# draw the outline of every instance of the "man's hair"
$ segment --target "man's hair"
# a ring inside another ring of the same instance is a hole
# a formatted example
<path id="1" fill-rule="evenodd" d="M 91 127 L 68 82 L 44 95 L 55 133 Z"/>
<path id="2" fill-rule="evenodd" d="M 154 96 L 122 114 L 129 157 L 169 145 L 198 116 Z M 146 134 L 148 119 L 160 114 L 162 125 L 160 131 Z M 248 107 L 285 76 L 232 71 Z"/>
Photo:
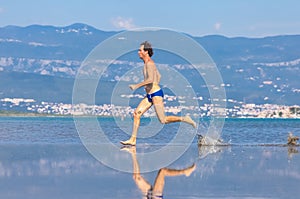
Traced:
<path id="1" fill-rule="evenodd" d="M 144 42 L 140 44 L 144 46 L 144 51 L 147 51 L 149 56 L 151 57 L 154 53 L 153 54 L 153 50 L 151 44 L 147 41 Z"/>

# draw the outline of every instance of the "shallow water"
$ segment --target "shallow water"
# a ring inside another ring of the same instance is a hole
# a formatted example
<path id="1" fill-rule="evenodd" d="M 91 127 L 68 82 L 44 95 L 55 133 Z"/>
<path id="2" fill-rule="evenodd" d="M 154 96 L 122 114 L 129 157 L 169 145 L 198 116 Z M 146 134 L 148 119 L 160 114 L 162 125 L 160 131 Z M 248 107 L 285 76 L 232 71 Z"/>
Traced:
<path id="1" fill-rule="evenodd" d="M 164 181 L 163 192 L 163 198 L 294 198 L 299 195 L 300 175 L 300 159 L 298 146 L 292 147 L 284 146 L 288 130 L 298 135 L 300 126 L 300 120 L 244 120 L 227 120 L 223 129 L 222 139 L 233 144 L 230 146 L 198 147 L 196 139 L 182 156 L 170 165 L 160 168 L 164 171 L 168 168 L 174 171 L 181 171 L 195 164 L 195 169 L 188 177 L 177 172 L 167 174 L 159 178 Z M 0 198 L 112 198 L 116 199 L 127 198 L 143 198 L 143 193 L 136 183 L 131 172 L 122 172 L 106 166 L 93 157 L 81 143 L 72 118 L 0 118 Z M 119 133 L 118 128 L 114 126 L 111 119 L 101 120 L 103 126 L 107 126 L 106 134 L 111 135 L 113 141 L 120 150 L 111 154 L 112 158 L 120 159 L 134 170 L 133 164 L 136 163 L 142 171 L 146 165 L 142 157 L 147 155 L 149 149 L 154 150 L 163 147 L 159 144 L 166 135 L 160 135 L 156 138 L 138 140 L 136 150 L 137 158 L 134 162 L 135 154 L 131 148 L 127 150 L 121 150 L 121 146 L 117 142 L 127 136 Z M 150 185 L 154 186 L 159 170 L 139 174 L 140 178 L 146 180 Z M 175 125 L 169 129 L 176 129 Z"/>
<path id="2" fill-rule="evenodd" d="M 0 117 L 0 144 L 31 144 L 35 143 L 39 144 L 43 143 L 48 144 L 82 144 L 72 117 Z M 238 145 L 267 144 L 285 144 L 287 139 L 288 132 L 292 132 L 296 135 L 300 136 L 300 119 L 226 119 L 222 131 L 221 138 L 224 142 Z M 120 140 L 128 139 L 130 132 L 126 132 L 121 128 L 125 126 L 131 132 L 132 120 L 126 120 L 116 124 L 116 121 L 112 118 L 98 118 L 99 123 L 103 131 L 112 143 L 118 144 Z M 145 118 L 141 122 L 141 126 L 147 129 L 147 133 L 151 136 L 147 137 L 141 133 L 138 135 L 144 137 L 144 138 L 139 139 L 139 143 L 153 143 L 162 144 L 167 143 L 175 136 L 179 126 L 179 124 L 177 123 L 165 125 L 160 132 L 152 136 L 150 131 L 152 131 L 153 127 L 149 126 L 149 120 Z M 202 120 L 201 125 L 208 128 L 209 120 Z M 88 118 L 81 118 L 84 122 L 88 123 L 91 120 Z M 197 143 L 197 136 L 193 142 Z M 188 126 L 187 130 L 191 130 Z"/>
<path id="3" fill-rule="evenodd" d="M 120 172 L 103 165 L 91 156 L 82 145 L 55 145 L 0 145 L 0 198 L 7 198 L 130 198 L 142 198 L 143 194 L 134 181 L 131 173 Z M 183 169 L 195 164 L 196 168 L 188 178 L 184 175 L 172 176 L 166 176 L 163 192 L 164 198 L 292 198 L 299 194 L 300 176 L 300 155 L 296 152 L 299 148 L 277 147 L 220 147 L 216 153 L 208 154 L 204 157 L 200 156 L 199 149 L 193 145 L 181 158 L 168 167 L 172 169 Z M 158 171 L 140 174 L 153 186 Z M 128 152 L 120 151 L 116 156 L 128 157 L 127 162 L 133 162 Z M 144 147 L 137 147 L 138 152 Z"/>

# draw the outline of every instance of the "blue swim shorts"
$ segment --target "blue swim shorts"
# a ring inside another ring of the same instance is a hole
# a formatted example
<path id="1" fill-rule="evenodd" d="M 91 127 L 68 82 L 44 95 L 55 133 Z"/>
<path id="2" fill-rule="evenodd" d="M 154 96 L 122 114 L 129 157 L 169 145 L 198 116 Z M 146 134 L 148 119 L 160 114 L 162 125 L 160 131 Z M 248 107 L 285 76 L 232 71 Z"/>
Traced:
<path id="1" fill-rule="evenodd" d="M 148 100 L 151 104 L 153 102 L 152 99 L 153 97 L 157 96 L 161 96 L 163 98 L 164 97 L 164 93 L 163 93 L 162 89 L 159 90 L 153 93 L 149 94 L 146 95 L 148 99 Z"/>

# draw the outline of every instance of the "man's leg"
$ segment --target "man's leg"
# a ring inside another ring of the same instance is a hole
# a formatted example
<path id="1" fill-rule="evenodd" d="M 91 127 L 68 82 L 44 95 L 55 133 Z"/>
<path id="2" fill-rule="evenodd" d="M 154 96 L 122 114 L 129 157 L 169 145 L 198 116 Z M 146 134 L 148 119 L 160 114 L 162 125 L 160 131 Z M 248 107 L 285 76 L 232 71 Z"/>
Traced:
<path id="1" fill-rule="evenodd" d="M 163 98 L 159 96 L 156 96 L 152 98 L 155 109 L 157 116 L 162 124 L 166 124 L 176 122 L 184 122 L 190 124 L 195 128 L 196 128 L 196 124 L 188 115 L 184 117 L 172 116 L 166 116 L 165 113 L 164 107 Z"/>
<path id="2" fill-rule="evenodd" d="M 156 194 L 162 194 L 163 192 L 164 187 L 165 183 L 165 177 L 168 176 L 177 176 L 181 175 L 190 176 L 192 172 L 196 169 L 196 165 L 195 164 L 191 165 L 191 166 L 184 169 L 179 170 L 175 169 L 164 168 L 160 169 L 155 180 L 155 182 L 153 186 L 153 193 Z"/>
<path id="3" fill-rule="evenodd" d="M 140 125 L 140 119 L 143 114 L 152 106 L 152 103 L 149 102 L 147 98 L 144 98 L 140 103 L 136 109 L 135 110 L 133 116 L 134 118 L 134 122 L 133 127 L 132 134 L 130 139 L 126 141 L 121 141 L 120 143 L 124 145 L 136 145 L 136 140 L 138 129 Z"/>
<path id="4" fill-rule="evenodd" d="M 136 147 L 134 146 L 130 147 L 126 147 L 122 149 L 130 153 L 132 157 L 133 169 L 133 178 L 137 186 L 141 191 L 143 194 L 147 194 L 147 193 L 151 188 L 151 186 L 149 182 L 145 179 L 144 178 L 140 173 L 140 169 L 136 155 Z"/>

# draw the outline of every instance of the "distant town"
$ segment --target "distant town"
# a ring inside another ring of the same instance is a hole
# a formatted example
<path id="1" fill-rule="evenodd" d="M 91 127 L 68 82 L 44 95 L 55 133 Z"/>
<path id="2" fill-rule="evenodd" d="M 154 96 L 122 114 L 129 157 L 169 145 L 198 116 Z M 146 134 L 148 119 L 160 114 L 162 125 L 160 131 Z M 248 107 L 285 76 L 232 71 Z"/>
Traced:
<path id="1" fill-rule="evenodd" d="M 127 106 L 119 106 L 112 104 L 92 105 L 82 104 L 69 104 L 49 102 L 42 102 L 38 103 L 35 99 L 13 98 L 4 98 L 0 100 L 1 111 L 2 115 L 9 115 L 9 113 L 19 113 L 31 115 L 72 116 L 95 116 L 118 117 L 124 118 L 127 117 L 131 117 L 134 110 L 134 108 Z M 263 104 L 259 105 L 253 104 L 247 104 L 240 102 L 230 108 L 223 109 L 223 115 L 227 118 L 300 118 L 300 105 L 289 106 L 272 104 Z M 166 106 L 165 109 L 166 113 L 178 115 L 184 110 L 189 111 L 195 116 L 202 117 L 209 117 L 213 115 L 213 111 L 216 111 L 212 104 L 204 104 L 201 106 Z M 151 109 L 144 114 L 145 117 L 155 116 L 155 109 Z M 173 100 L 171 96 L 167 96 L 168 100 Z M 232 100 L 228 100 L 228 103 L 232 103 Z"/>

